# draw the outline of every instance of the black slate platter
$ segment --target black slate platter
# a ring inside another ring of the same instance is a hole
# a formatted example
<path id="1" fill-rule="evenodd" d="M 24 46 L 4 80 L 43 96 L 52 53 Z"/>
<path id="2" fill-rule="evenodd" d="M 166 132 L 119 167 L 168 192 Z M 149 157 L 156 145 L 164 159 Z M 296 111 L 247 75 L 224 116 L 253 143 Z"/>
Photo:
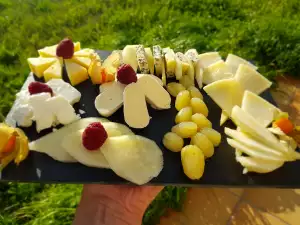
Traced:
<path id="1" fill-rule="evenodd" d="M 173 153 L 163 147 L 162 142 L 162 138 L 164 134 L 171 130 L 177 112 L 174 106 L 174 97 L 172 100 L 172 109 L 158 111 L 148 107 L 149 113 L 152 118 L 149 126 L 143 129 L 132 129 L 136 134 L 144 136 L 155 141 L 163 151 L 164 163 L 164 167 L 159 176 L 151 181 L 150 183 L 154 185 L 204 186 L 254 187 L 263 186 L 288 188 L 293 187 L 300 187 L 300 178 L 297 173 L 300 169 L 300 161 L 286 163 L 283 167 L 272 173 L 261 175 L 252 173 L 247 175 L 242 175 L 242 167 L 235 160 L 234 149 L 227 144 L 224 132 L 224 126 L 220 127 L 219 122 L 221 113 L 221 109 L 202 91 L 204 98 L 209 110 L 209 119 L 213 124 L 213 128 L 222 133 L 222 141 L 219 147 L 215 148 L 215 153 L 213 157 L 206 161 L 205 172 L 202 178 L 198 181 L 193 181 L 187 178 L 183 172 L 181 162 L 180 153 Z M 87 167 L 78 163 L 63 163 L 56 161 L 44 154 L 31 151 L 29 157 L 17 167 L 12 163 L 3 170 L 0 181 L 36 182 L 49 183 L 92 183 L 115 184 L 128 184 L 128 182 L 114 174 L 111 170 L 93 168 Z M 75 105 L 77 112 L 81 109 L 87 112 L 81 117 L 100 117 L 94 106 L 94 101 L 99 92 L 99 87 L 94 85 L 88 80 L 75 87 L 82 93 L 81 102 Z M 38 134 L 35 129 L 35 124 L 32 127 L 23 129 L 28 136 L 30 140 L 35 140 L 52 131 L 52 129 L 45 130 Z M 125 124 L 123 116 L 123 107 L 107 119 L 112 121 Z M 274 104 L 272 97 L 269 90 L 262 94 L 265 99 Z M 99 54 L 103 60 L 111 53 L 107 51 L 98 51 Z M 28 84 L 33 80 L 33 76 L 30 76 L 22 88 L 27 88 Z M 230 127 L 235 127 L 230 121 L 224 125 Z M 6 121 L 9 123 L 13 122 L 9 114 Z M 52 143 L 54 148 L 59 143 Z"/>

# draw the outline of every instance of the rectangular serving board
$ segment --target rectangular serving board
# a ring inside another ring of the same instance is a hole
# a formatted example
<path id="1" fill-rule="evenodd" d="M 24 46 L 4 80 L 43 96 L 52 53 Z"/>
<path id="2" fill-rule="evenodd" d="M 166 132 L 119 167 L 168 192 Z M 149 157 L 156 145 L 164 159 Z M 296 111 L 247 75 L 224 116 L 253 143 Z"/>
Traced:
<path id="1" fill-rule="evenodd" d="M 206 160 L 204 176 L 199 181 L 193 181 L 187 178 L 183 172 L 181 161 L 180 153 L 174 153 L 164 148 L 162 141 L 164 134 L 171 130 L 177 112 L 174 106 L 174 98 L 172 98 L 172 108 L 167 110 L 155 110 L 148 105 L 149 113 L 152 118 L 148 127 L 141 129 L 133 129 L 134 133 L 154 140 L 163 151 L 164 163 L 163 169 L 159 176 L 151 180 L 149 184 L 156 185 L 197 186 L 195 187 L 208 186 L 239 187 L 270 187 L 293 188 L 300 187 L 300 177 L 297 172 L 300 171 L 300 161 L 290 162 L 286 163 L 283 167 L 269 174 L 258 174 L 252 173 L 245 175 L 241 174 L 243 169 L 235 160 L 235 156 L 234 149 L 227 144 L 224 129 L 225 126 L 233 128 L 233 123 L 229 121 L 221 127 L 219 124 L 221 110 L 206 93 L 202 91 L 203 96 L 209 110 L 209 120 L 213 123 L 213 128 L 220 132 L 222 136 L 222 141 L 219 147 L 215 148 L 215 154 L 210 159 Z M 129 182 L 117 176 L 112 170 L 87 167 L 78 163 L 62 163 L 55 160 L 44 154 L 31 151 L 28 158 L 17 167 L 13 162 L 5 168 L 1 175 L 0 181 L 32 182 L 49 183 L 76 183 L 80 184 L 89 183 L 116 184 L 130 184 Z M 76 86 L 82 95 L 80 103 L 73 105 L 79 114 L 79 109 L 87 112 L 80 117 L 100 117 L 94 105 L 94 101 L 99 92 L 99 86 L 92 83 L 88 80 Z M 40 138 L 53 130 L 51 129 L 45 130 L 38 134 L 34 124 L 32 127 L 23 129 L 31 141 Z M 107 119 L 115 122 L 125 124 L 123 114 L 123 107 Z M 271 95 L 270 91 L 266 91 L 261 96 L 273 104 L 275 103 Z M 97 51 L 103 60 L 112 52 L 109 51 Z M 31 74 L 24 84 L 23 88 L 27 88 L 28 84 L 35 79 Z M 7 117 L 6 122 L 10 124 L 14 123 L 9 113 Z M 67 81 L 65 70 L 63 78 Z M 57 143 L 52 143 L 54 148 Z"/>

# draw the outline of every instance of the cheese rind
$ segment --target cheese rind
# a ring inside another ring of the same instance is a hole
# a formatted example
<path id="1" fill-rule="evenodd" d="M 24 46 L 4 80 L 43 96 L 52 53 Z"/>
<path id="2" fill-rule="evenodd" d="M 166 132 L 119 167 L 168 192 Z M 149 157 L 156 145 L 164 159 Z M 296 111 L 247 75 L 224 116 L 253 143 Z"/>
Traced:
<path id="1" fill-rule="evenodd" d="M 243 64 L 240 64 L 237 71 L 235 75 L 235 79 L 240 83 L 245 90 L 248 90 L 254 93 L 259 95 L 260 94 L 267 89 L 272 85 L 272 82 L 270 81 L 259 73 L 254 69 L 251 66 Z"/>
<path id="2" fill-rule="evenodd" d="M 151 76 L 143 76 L 138 79 L 137 83 L 140 87 L 142 91 L 145 95 L 146 96 L 146 100 L 157 109 L 167 109 L 171 107 L 171 98 L 168 92 Z"/>
<path id="3" fill-rule="evenodd" d="M 136 83 L 131 83 L 125 87 L 123 95 L 124 105 L 124 110 L 123 108 L 125 121 L 130 127 L 137 128 L 144 128 L 148 125 L 150 121 L 150 117 L 149 116 L 146 102 L 146 98 L 140 86 Z"/>
<path id="4" fill-rule="evenodd" d="M 123 94 L 125 87 L 125 85 L 120 83 L 120 82 L 115 81 L 113 82 L 107 83 L 100 86 L 100 89 L 101 93 L 96 97 L 95 102 L 95 106 L 100 115 L 107 117 L 110 116 L 118 110 L 123 104 Z M 101 86 L 105 85 L 104 86 L 104 87 Z"/>

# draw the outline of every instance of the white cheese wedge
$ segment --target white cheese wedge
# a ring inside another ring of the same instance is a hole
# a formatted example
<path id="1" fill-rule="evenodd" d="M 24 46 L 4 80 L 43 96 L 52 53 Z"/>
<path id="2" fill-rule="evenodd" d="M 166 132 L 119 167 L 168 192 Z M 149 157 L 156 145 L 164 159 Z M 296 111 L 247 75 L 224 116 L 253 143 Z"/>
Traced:
<path id="1" fill-rule="evenodd" d="M 249 172 L 264 173 L 268 173 L 273 171 L 283 166 L 284 162 L 269 160 L 260 159 L 249 157 L 239 156 L 235 159 L 244 167 L 243 174 L 245 174 Z"/>
<path id="2" fill-rule="evenodd" d="M 231 115 L 232 108 L 237 105 L 240 106 L 242 101 L 244 91 L 240 84 L 234 79 L 223 79 L 225 80 L 220 80 L 210 84 L 204 87 L 204 91 L 210 96 L 219 107 L 227 113 L 227 115 Z"/>
<path id="3" fill-rule="evenodd" d="M 271 86 L 273 84 L 269 80 L 259 73 L 254 69 L 251 66 L 243 64 L 240 64 L 236 73 L 235 78 L 242 86 L 245 90 L 248 90 L 254 93 L 259 95 L 260 94 Z"/>
<path id="4" fill-rule="evenodd" d="M 245 90 L 241 108 L 248 113 L 254 118 L 255 118 L 257 122 L 266 127 L 275 119 L 280 112 L 280 110 L 276 107 L 261 97 L 249 91 L 246 91 Z"/>
<path id="5" fill-rule="evenodd" d="M 171 99 L 170 95 L 155 79 L 151 76 L 143 76 L 138 79 L 137 83 L 141 89 L 143 93 L 144 93 L 149 104 L 153 105 L 156 109 L 169 109 L 171 106 Z"/>
<path id="6" fill-rule="evenodd" d="M 51 94 L 49 93 L 41 93 L 39 94 L 31 95 L 29 99 L 29 106 L 32 108 L 34 120 L 36 121 L 36 128 L 38 132 L 45 129 L 50 128 L 53 124 L 55 120 L 55 116 L 49 106 L 47 100 L 51 98 Z"/>
<path id="7" fill-rule="evenodd" d="M 137 71 L 138 65 L 136 52 L 136 48 L 135 46 L 131 46 L 127 45 L 127 47 L 126 45 L 122 52 L 123 63 L 126 64 L 132 65 L 131 66 L 135 71 Z"/>
<path id="8" fill-rule="evenodd" d="M 238 106 L 234 106 L 232 110 L 232 112 L 231 117 L 233 121 L 241 130 L 254 138 L 264 144 L 268 146 L 277 150 L 285 153 L 286 149 L 272 133 L 266 128 L 261 124 L 257 122 L 257 120 Z"/>
<path id="9" fill-rule="evenodd" d="M 12 114 L 12 118 L 16 121 L 17 125 L 23 127 L 29 127 L 31 126 L 33 122 L 32 119 L 33 115 L 33 111 L 31 107 L 27 104 L 23 104 L 25 105 L 16 105 L 16 106 Z"/>
<path id="10" fill-rule="evenodd" d="M 75 121 L 75 122 L 65 126 L 36 140 L 31 142 L 29 145 L 29 149 L 33 151 L 44 153 L 48 155 L 54 159 L 58 161 L 65 162 L 74 162 L 78 161 L 76 160 L 69 154 L 67 152 L 62 146 L 61 144 L 66 136 L 77 130 L 85 129 L 89 124 L 96 122 L 101 122 L 102 124 L 106 129 L 108 133 L 110 136 L 113 129 L 110 129 L 107 127 L 111 125 L 105 125 L 108 120 L 101 118 L 96 118 L 90 117 L 92 118 L 86 118 Z"/>
<path id="11" fill-rule="evenodd" d="M 154 58 L 152 53 L 151 48 L 145 48 L 145 52 L 148 64 L 150 70 L 150 74 L 154 75 Z"/>
<path id="12" fill-rule="evenodd" d="M 155 70 L 155 75 L 161 77 L 163 68 L 164 61 L 163 60 L 162 54 L 162 50 L 160 46 L 159 45 L 155 45 L 154 47 L 153 45 L 153 54 Z"/>
<path id="13" fill-rule="evenodd" d="M 205 69 L 206 68 L 211 65 L 221 60 L 222 60 L 222 59 L 218 52 L 208 52 L 206 53 L 200 54 L 199 53 L 198 58 L 200 62 L 201 67 Z"/>
<path id="14" fill-rule="evenodd" d="M 145 74 L 149 74 L 149 72 L 150 72 L 148 63 L 145 50 L 143 45 L 137 45 L 136 48 L 136 55 L 139 69 L 141 73 Z"/>
<path id="15" fill-rule="evenodd" d="M 148 182 L 153 178 L 159 175 L 163 167 L 163 157 L 162 152 L 155 142 L 151 140 L 141 136 L 131 135 L 123 135 L 123 136 L 108 138 L 104 144 L 101 148 L 101 152 L 103 153 L 111 168 L 115 173 L 121 177 L 134 183 L 140 185 L 144 184 Z"/>
<path id="16" fill-rule="evenodd" d="M 61 124 L 66 125 L 71 123 L 80 118 L 75 112 L 74 108 L 72 106 L 68 101 L 67 99 L 61 96 L 56 96 L 49 99 L 47 99 L 48 108 L 51 110 L 56 117 L 57 121 Z"/>
<path id="17" fill-rule="evenodd" d="M 101 93 L 96 97 L 95 102 L 95 106 L 100 115 L 107 117 L 110 116 L 118 110 L 123 104 L 123 94 L 125 87 L 125 85 L 120 83 L 121 82 L 113 81 L 115 82 L 106 83 L 101 85 L 100 88 Z"/>
<path id="18" fill-rule="evenodd" d="M 146 98 L 142 89 L 137 83 L 131 83 L 125 87 L 123 95 L 124 105 L 124 117 L 125 121 L 130 127 L 135 128 L 144 128 L 148 125 L 150 121 L 150 117 L 149 116 L 146 102 Z"/>
<path id="19" fill-rule="evenodd" d="M 68 102 L 72 105 L 80 101 L 81 95 L 81 93 L 75 88 L 68 83 L 60 79 L 53 79 L 49 81 L 48 80 L 47 84 L 53 91 L 56 96 L 61 96 L 68 100 Z"/>
<path id="20" fill-rule="evenodd" d="M 233 74 L 235 74 L 240 64 L 244 64 L 248 65 L 254 69 L 255 70 L 257 70 L 257 67 L 251 63 L 244 59 L 240 57 L 233 54 L 228 54 L 228 55 L 225 62 L 231 69 Z"/>
<path id="21" fill-rule="evenodd" d="M 231 70 L 227 64 L 222 60 L 220 60 L 210 65 L 204 69 L 203 74 L 203 83 L 205 84 L 209 84 L 219 80 L 231 78 L 235 77 L 234 76 L 231 72 Z"/>

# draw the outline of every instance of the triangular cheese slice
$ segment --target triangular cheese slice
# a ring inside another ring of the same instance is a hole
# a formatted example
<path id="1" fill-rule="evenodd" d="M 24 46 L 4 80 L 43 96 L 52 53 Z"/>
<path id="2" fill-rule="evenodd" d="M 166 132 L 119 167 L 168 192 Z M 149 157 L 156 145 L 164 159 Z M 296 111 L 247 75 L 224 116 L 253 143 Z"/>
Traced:
<path id="1" fill-rule="evenodd" d="M 88 79 L 89 78 L 88 75 L 87 69 L 78 64 L 74 63 L 72 60 L 68 59 L 65 60 L 65 65 L 68 76 L 70 81 L 72 85 L 73 86 L 74 86 Z"/>
<path id="2" fill-rule="evenodd" d="M 221 60 L 222 60 L 222 59 L 218 52 L 206 52 L 208 53 L 199 54 L 198 58 L 200 63 L 201 67 L 205 69 L 206 68 L 211 65 Z"/>
<path id="3" fill-rule="evenodd" d="M 81 57 L 73 56 L 71 60 L 76 63 L 86 68 L 87 69 L 88 69 L 91 63 L 91 59 L 87 57 Z"/>
<path id="4" fill-rule="evenodd" d="M 62 79 L 62 64 L 63 64 L 62 60 L 58 59 L 57 59 L 55 63 L 51 65 L 48 69 L 44 71 L 43 75 L 46 82 L 47 82 L 52 79 Z"/>
<path id="5" fill-rule="evenodd" d="M 249 113 L 252 117 L 256 119 L 256 121 L 265 127 L 267 127 L 276 117 L 279 114 L 280 110 L 276 107 L 265 100 L 259 96 L 249 91 L 245 91 L 242 103 L 242 108 L 245 112 Z"/>
<path id="6" fill-rule="evenodd" d="M 216 62 L 204 69 L 203 76 L 203 83 L 205 84 L 209 84 L 219 80 L 231 78 L 234 76 L 231 71 L 231 70 L 227 64 L 222 60 L 220 60 Z"/>
<path id="7" fill-rule="evenodd" d="M 218 106 L 228 114 L 226 115 L 231 115 L 232 108 L 236 105 L 241 105 L 244 90 L 243 89 L 238 82 L 234 79 L 225 79 L 223 80 L 217 81 L 208 85 L 204 87 L 204 91 L 212 98 Z"/>
<path id="8" fill-rule="evenodd" d="M 29 58 L 27 59 L 31 72 L 33 72 L 36 76 L 40 78 L 42 77 L 45 70 L 49 68 L 52 64 L 56 62 L 56 58 L 46 58 L 39 57 L 35 58 Z"/>
<path id="9" fill-rule="evenodd" d="M 74 52 L 76 52 L 80 50 L 81 48 L 81 43 L 79 42 L 75 42 L 74 45 Z"/>
<path id="10" fill-rule="evenodd" d="M 95 51 L 92 49 L 84 48 L 86 49 L 82 49 L 73 53 L 75 54 L 72 56 L 77 57 L 85 57 L 90 58 L 91 56 Z"/>
<path id="11" fill-rule="evenodd" d="M 54 46 L 47 46 L 39 50 L 38 51 L 39 55 L 42 57 L 56 57 L 56 51 L 57 45 L 52 45 Z"/>
<path id="12" fill-rule="evenodd" d="M 222 110 L 220 121 L 220 126 L 221 126 L 227 121 L 229 117 L 226 112 Z"/>
<path id="13" fill-rule="evenodd" d="M 245 90 L 248 90 L 254 93 L 259 95 L 260 94 L 271 86 L 273 84 L 268 79 L 263 76 L 250 66 L 244 64 L 240 64 L 236 73 L 235 78 L 242 86 Z"/>
<path id="14" fill-rule="evenodd" d="M 233 74 L 235 74 L 240 64 L 244 64 L 248 65 L 254 69 L 255 70 L 257 70 L 257 67 L 244 59 L 240 57 L 233 54 L 228 54 L 228 55 L 225 62 L 231 69 Z"/>

